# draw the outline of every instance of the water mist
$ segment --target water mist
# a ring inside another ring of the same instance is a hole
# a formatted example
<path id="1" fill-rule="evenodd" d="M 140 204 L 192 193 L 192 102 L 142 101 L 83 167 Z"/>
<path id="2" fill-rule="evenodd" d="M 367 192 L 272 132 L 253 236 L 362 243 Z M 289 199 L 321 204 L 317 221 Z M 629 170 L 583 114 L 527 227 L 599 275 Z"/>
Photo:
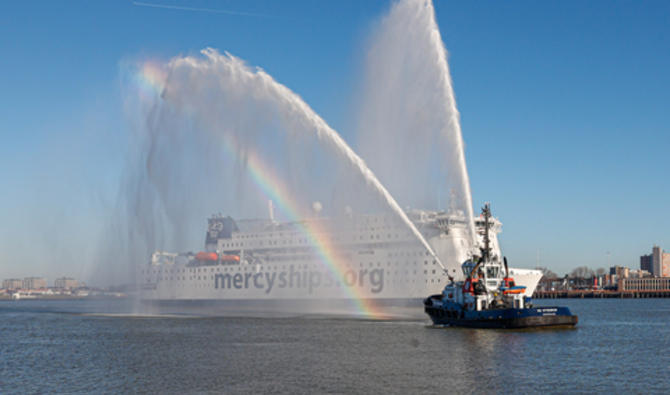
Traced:
<path id="1" fill-rule="evenodd" d="M 435 200 L 448 199 L 450 209 L 463 213 L 468 224 L 471 242 L 475 240 L 472 201 L 460 123 L 445 49 L 436 21 L 432 2 L 424 0 L 403 0 L 394 4 L 388 14 L 380 21 L 371 38 L 366 60 L 366 72 L 360 102 L 358 141 L 359 152 L 382 182 L 401 204 L 417 207 L 435 207 Z"/>
<path id="2" fill-rule="evenodd" d="M 238 205 L 250 199 L 240 195 L 244 181 L 239 180 L 240 171 L 230 171 L 230 163 L 221 160 L 222 156 L 231 155 L 237 158 L 234 164 L 244 170 L 251 153 L 261 151 L 275 168 L 282 167 L 281 161 L 309 158 L 309 149 L 300 148 L 305 139 L 315 139 L 319 149 L 331 154 L 347 172 L 362 181 L 368 194 L 372 193 L 400 219 L 433 257 L 439 261 L 429 245 L 393 198 L 363 161 L 332 128 L 309 107 L 301 98 L 260 69 L 251 69 L 240 59 L 227 53 L 221 54 L 211 48 L 201 51 L 203 57 L 176 57 L 162 67 L 164 76 L 160 96 L 146 109 L 143 141 L 139 160 L 142 170 L 130 200 L 131 214 L 148 213 L 148 219 L 137 229 L 146 231 L 148 253 L 157 248 L 188 248 L 189 244 L 180 242 L 181 237 L 162 236 L 158 242 L 154 228 L 171 228 L 175 232 L 184 232 L 187 216 L 202 218 L 205 212 L 195 214 L 187 207 L 194 206 L 227 208 L 226 198 Z M 327 158 L 319 157 L 298 166 L 289 163 L 283 173 L 286 178 L 298 178 L 311 167 L 319 167 Z M 298 183 L 292 194 L 309 195 L 310 184 L 323 184 L 323 179 L 316 183 L 313 177 L 306 182 Z M 217 197 L 218 201 L 198 196 L 208 194 Z M 224 187 L 216 187 L 220 180 L 229 180 Z M 208 182 L 191 185 L 198 179 L 212 180 Z M 285 154 L 279 155 L 272 150 L 284 149 Z M 208 172 L 207 177 L 199 177 L 204 172 Z M 186 193 L 191 189 L 195 189 L 196 193 Z M 203 162 L 203 157 L 214 158 Z"/>

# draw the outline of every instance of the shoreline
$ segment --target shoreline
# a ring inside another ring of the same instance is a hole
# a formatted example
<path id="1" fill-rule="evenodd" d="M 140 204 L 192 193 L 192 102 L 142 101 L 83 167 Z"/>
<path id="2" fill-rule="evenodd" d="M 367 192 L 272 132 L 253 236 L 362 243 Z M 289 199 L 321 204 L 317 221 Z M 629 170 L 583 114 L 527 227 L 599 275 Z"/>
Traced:
<path id="1" fill-rule="evenodd" d="M 107 296 L 103 295 L 89 296 L 78 296 L 64 295 L 32 296 L 22 296 L 21 298 L 15 299 L 8 295 L 0 295 L 0 301 L 14 301 L 21 302 L 19 301 L 40 300 L 85 300 L 120 299 L 127 299 L 129 296 Z"/>

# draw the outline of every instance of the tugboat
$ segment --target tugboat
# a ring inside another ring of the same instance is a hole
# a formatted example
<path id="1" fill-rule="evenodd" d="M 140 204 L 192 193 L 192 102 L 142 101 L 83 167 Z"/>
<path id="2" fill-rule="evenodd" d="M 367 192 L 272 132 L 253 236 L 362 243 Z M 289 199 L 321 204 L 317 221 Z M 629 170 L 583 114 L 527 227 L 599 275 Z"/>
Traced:
<path id="1" fill-rule="evenodd" d="M 465 281 L 456 281 L 447 273 L 450 281 L 441 294 L 432 295 L 424 300 L 424 309 L 435 325 L 456 326 L 480 328 L 524 328 L 547 327 L 574 327 L 578 321 L 578 317 L 572 314 L 567 307 L 550 306 L 532 307 L 530 295 L 525 295 L 525 286 L 515 286 L 514 280 L 510 277 L 506 257 L 501 258 L 491 253 L 489 234 L 490 205 L 486 203 L 482 210 L 485 223 L 483 236 L 484 246 L 480 248 L 480 256 L 474 256 L 462 264 Z"/>

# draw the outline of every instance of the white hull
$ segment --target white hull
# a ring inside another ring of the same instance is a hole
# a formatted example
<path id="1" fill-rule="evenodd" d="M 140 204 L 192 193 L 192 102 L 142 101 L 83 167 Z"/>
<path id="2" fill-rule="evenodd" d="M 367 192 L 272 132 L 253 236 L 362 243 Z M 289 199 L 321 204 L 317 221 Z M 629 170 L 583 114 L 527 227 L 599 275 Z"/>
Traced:
<path id="1" fill-rule="evenodd" d="M 352 306 L 359 309 L 408 305 L 420 307 L 419 301 L 429 295 L 441 292 L 448 280 L 440 266 L 405 228 L 388 218 L 380 216 L 367 216 L 352 219 L 347 228 L 337 227 L 326 235 L 335 241 L 332 250 L 337 252 L 326 256 L 315 253 L 314 246 L 306 242 L 301 227 L 258 221 L 248 224 L 240 220 L 241 228 L 221 237 L 221 233 L 208 237 L 207 250 L 221 254 L 238 254 L 239 262 L 202 262 L 176 254 L 156 253 L 151 264 L 141 266 L 138 275 L 142 299 L 148 301 L 271 301 L 287 301 L 286 306 L 297 305 L 295 301 L 309 301 L 312 305 L 326 306 Z M 453 277 L 460 278 L 460 265 L 468 256 L 470 247 L 464 223 L 446 214 L 422 211 L 409 214 Z M 541 276 L 541 272 L 521 269 L 510 269 L 518 285 L 525 285 L 530 296 Z M 493 251 L 499 251 L 496 235 L 500 230 L 500 223 L 495 221 L 492 242 Z"/>

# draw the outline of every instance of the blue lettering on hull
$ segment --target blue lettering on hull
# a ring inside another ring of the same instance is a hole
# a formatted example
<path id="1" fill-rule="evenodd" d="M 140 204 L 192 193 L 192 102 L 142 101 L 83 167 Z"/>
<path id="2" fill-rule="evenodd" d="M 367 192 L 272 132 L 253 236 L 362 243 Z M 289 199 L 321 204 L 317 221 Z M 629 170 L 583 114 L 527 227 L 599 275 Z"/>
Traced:
<path id="1" fill-rule="evenodd" d="M 343 284 L 347 286 L 369 287 L 371 292 L 375 294 L 382 292 L 384 285 L 384 270 L 380 268 L 371 270 L 363 269 L 357 272 L 353 270 L 346 271 L 341 278 L 335 278 L 332 274 L 315 271 L 297 271 L 291 266 L 289 271 L 275 272 L 268 272 L 225 274 L 215 274 L 214 279 L 214 289 L 222 289 L 264 289 L 267 295 L 276 288 L 306 288 L 310 294 L 316 289 L 320 288 L 339 287 Z"/>

